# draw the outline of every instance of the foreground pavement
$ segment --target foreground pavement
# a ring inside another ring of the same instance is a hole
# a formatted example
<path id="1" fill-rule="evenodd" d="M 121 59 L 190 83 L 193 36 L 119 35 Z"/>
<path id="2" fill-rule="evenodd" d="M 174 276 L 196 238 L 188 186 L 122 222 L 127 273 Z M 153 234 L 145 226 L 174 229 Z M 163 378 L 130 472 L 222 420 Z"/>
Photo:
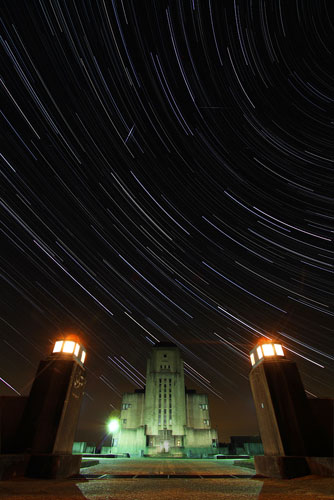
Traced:
<path id="1" fill-rule="evenodd" d="M 248 499 L 271 500 L 325 500 L 334 499 L 334 479 L 315 476 L 310 476 L 289 480 L 282 480 L 258 478 L 254 476 L 254 471 L 233 465 L 233 460 L 147 459 L 100 459 L 100 464 L 81 469 L 81 477 L 64 480 L 48 480 L 20 479 L 16 481 L 4 481 L 0 483 L 0 499 L 11 500 L 30 500 L 34 499 L 59 500 L 75 500 L 79 499 L 98 500 L 171 500 L 239 500 Z"/>

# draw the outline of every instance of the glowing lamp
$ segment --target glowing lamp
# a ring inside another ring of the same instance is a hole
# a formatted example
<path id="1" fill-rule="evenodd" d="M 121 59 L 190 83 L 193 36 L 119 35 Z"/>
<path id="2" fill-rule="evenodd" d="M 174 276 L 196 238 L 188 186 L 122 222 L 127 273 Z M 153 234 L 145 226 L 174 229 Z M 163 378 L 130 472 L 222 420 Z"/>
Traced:
<path id="1" fill-rule="evenodd" d="M 74 352 L 75 346 L 75 342 L 71 341 L 65 341 L 63 346 L 62 351 L 63 353 L 67 353 L 72 354 Z"/>
<path id="2" fill-rule="evenodd" d="M 65 354 L 66 356 L 71 355 L 75 357 L 81 364 L 85 364 L 84 363 L 86 356 L 86 352 L 82 345 L 74 340 L 66 339 L 58 340 L 55 342 L 52 354 L 57 354 L 61 355 Z"/>
<path id="3" fill-rule="evenodd" d="M 256 366 L 262 361 L 266 359 L 274 359 L 278 357 L 281 358 L 286 358 L 283 350 L 283 346 L 279 343 L 268 340 L 269 341 L 262 342 L 254 348 L 252 350 L 250 353 L 250 359 L 252 367 Z"/>
<path id="4" fill-rule="evenodd" d="M 255 363 L 255 358 L 254 353 L 251 353 L 250 356 L 252 367 Z"/>
<path id="5" fill-rule="evenodd" d="M 119 428 L 119 420 L 116 418 L 114 418 L 110 420 L 107 425 L 108 432 L 111 434 L 117 432 L 117 431 Z"/>
<path id="6" fill-rule="evenodd" d="M 53 353 L 56 353 L 61 352 L 62 347 L 63 345 L 63 341 L 56 341 L 54 346 Z"/>

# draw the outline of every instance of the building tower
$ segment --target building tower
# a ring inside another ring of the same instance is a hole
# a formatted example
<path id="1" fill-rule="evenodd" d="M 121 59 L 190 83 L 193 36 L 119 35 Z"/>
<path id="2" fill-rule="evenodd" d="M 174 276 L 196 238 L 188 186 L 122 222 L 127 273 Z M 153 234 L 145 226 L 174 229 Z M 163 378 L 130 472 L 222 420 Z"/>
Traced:
<path id="1" fill-rule="evenodd" d="M 155 448 L 158 446 L 161 452 L 169 452 L 172 448 L 179 447 L 183 447 L 186 421 L 185 391 L 183 362 L 178 348 L 167 343 L 159 343 L 152 351 L 147 363 L 145 402 L 144 420 L 145 418 L 147 446 Z"/>
<path id="2" fill-rule="evenodd" d="M 146 386 L 144 390 L 138 390 L 133 393 L 123 394 L 120 429 L 114 440 L 114 452 L 119 453 L 129 453 L 133 455 L 155 455 L 159 454 L 177 456 L 205 455 L 214 454 L 218 439 L 216 430 L 212 429 L 210 423 L 208 398 L 207 394 L 197 394 L 195 390 L 186 390 L 184 382 L 184 369 L 180 349 L 175 345 L 168 342 L 161 342 L 153 347 L 147 362 Z"/>

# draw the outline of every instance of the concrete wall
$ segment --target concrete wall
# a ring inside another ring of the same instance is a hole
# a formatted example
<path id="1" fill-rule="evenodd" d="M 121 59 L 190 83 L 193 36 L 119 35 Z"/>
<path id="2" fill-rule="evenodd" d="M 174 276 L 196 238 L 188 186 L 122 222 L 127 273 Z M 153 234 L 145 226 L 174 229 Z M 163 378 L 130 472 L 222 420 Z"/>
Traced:
<path id="1" fill-rule="evenodd" d="M 2 396 L 0 399 L 0 452 L 3 454 L 24 451 L 23 445 L 20 441 L 18 434 L 19 426 L 23 416 L 28 397 L 20 396 Z"/>
<path id="2" fill-rule="evenodd" d="M 122 406 L 120 418 L 120 424 L 122 429 L 133 429 L 138 427 L 144 425 L 144 409 L 145 393 L 124 393 L 122 400 Z M 123 405 L 128 404 L 132 406 L 126 409 L 123 409 Z M 126 420 L 126 422 L 123 421 Z"/>
<path id="3" fill-rule="evenodd" d="M 333 457 L 334 439 L 334 399 L 322 399 L 318 398 L 316 399 L 308 399 L 310 409 L 310 413 L 312 417 L 312 435 L 309 437 L 312 438 L 312 449 L 310 455 L 318 457 Z"/>
<path id="4" fill-rule="evenodd" d="M 206 429 L 210 428 L 209 406 L 208 405 L 208 396 L 205 394 L 198 394 L 194 392 L 187 392 L 186 395 L 187 426 L 198 429 Z M 199 407 L 203 404 L 207 405 L 208 409 L 203 409 Z M 204 420 L 208 420 L 209 424 L 204 424 Z"/>
<path id="5" fill-rule="evenodd" d="M 214 440 L 218 440 L 217 431 L 213 429 L 204 430 L 206 429 L 200 429 L 186 428 L 186 433 L 184 439 L 184 447 L 187 448 L 213 448 L 212 444 Z M 216 448 L 213 449 L 216 450 Z"/>
<path id="6" fill-rule="evenodd" d="M 141 455 L 141 452 L 144 453 L 146 448 L 146 441 L 145 430 L 144 426 L 136 429 L 122 429 L 120 433 L 114 437 L 118 439 L 118 444 L 112 448 L 112 453 L 130 453 L 130 456 L 134 456 Z"/>

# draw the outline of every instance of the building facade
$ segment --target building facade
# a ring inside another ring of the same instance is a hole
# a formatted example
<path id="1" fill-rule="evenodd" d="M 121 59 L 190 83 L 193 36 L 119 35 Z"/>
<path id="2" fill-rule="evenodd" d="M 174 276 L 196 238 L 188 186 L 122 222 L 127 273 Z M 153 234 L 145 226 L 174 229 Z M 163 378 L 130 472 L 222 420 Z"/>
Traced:
<path id="1" fill-rule="evenodd" d="M 178 347 L 170 343 L 158 343 L 152 350 L 147 363 L 146 385 L 145 390 L 137 390 L 133 393 L 127 393 L 123 394 L 119 432 L 113 436 L 113 453 L 129 453 L 133 455 L 149 455 L 164 454 L 184 456 L 190 456 L 214 454 L 218 439 L 216 430 L 211 428 L 208 398 L 207 394 L 199 394 L 193 390 L 189 391 L 185 389 L 183 361 Z"/>

